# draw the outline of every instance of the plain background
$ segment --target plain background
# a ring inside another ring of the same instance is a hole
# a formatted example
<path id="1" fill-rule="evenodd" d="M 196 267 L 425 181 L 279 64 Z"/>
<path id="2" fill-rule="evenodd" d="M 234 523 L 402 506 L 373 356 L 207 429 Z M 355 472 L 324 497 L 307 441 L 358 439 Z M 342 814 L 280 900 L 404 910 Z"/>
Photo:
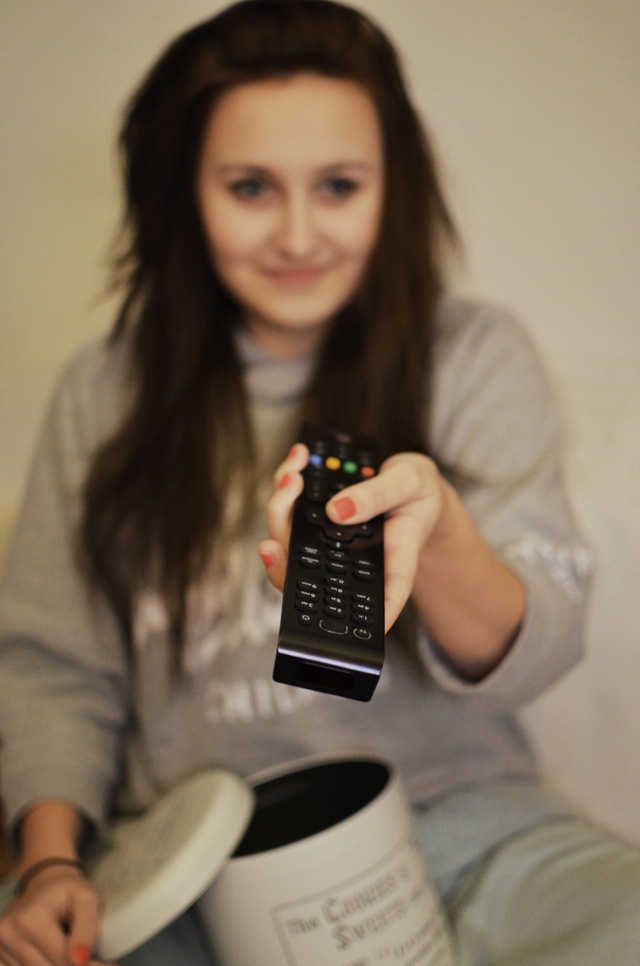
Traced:
<path id="1" fill-rule="evenodd" d="M 640 2 L 625 0 L 361 0 L 360 7 L 380 21 L 403 52 L 413 93 L 439 145 L 451 199 L 466 241 L 467 262 L 457 284 L 464 291 L 509 305 L 522 317 L 541 350 L 558 394 L 568 433 L 567 471 L 577 512 L 601 559 L 589 631 L 592 654 L 585 666 L 527 713 L 552 777 L 600 820 L 640 840 L 640 717 L 634 694 L 640 686 L 640 278 Z M 14 515 L 45 404 L 60 368 L 79 344 L 107 328 L 115 306 L 103 297 L 108 251 L 119 214 L 115 136 L 124 99 L 159 51 L 177 32 L 220 9 L 223 3 L 189 0 L 0 0 L 0 219 L 0 539 Z"/>

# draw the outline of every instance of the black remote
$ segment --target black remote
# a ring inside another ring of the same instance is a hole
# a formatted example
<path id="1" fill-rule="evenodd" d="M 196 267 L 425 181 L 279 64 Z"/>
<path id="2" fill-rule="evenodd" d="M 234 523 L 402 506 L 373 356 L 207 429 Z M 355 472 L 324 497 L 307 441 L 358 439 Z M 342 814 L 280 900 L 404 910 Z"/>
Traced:
<path id="1" fill-rule="evenodd" d="M 276 681 L 362 701 L 370 701 L 380 676 L 384 658 L 384 577 L 383 516 L 364 523 L 351 525 L 334 524 L 325 513 L 325 503 L 339 490 L 376 474 L 378 463 L 375 441 L 337 431 L 319 433 L 305 424 L 300 438 L 310 449 L 309 462 L 303 473 L 304 490 L 294 505 L 280 628 L 273 676 Z"/>

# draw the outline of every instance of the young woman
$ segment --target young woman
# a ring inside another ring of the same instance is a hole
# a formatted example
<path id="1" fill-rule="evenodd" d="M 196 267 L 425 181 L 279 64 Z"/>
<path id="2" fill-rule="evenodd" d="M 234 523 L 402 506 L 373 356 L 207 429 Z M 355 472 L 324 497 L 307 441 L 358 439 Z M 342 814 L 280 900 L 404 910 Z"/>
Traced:
<path id="1" fill-rule="evenodd" d="M 358 747 L 385 755 L 398 766 L 415 811 L 416 827 L 464 964 L 581 964 L 638 962 L 640 862 L 636 853 L 591 828 L 538 786 L 533 758 L 515 718 L 517 708 L 553 682 L 580 657 L 581 621 L 590 556 L 575 531 L 562 489 L 558 424 L 548 388 L 529 341 L 508 313 L 448 296 L 443 261 L 456 236 L 439 184 L 432 148 L 408 99 L 396 55 L 385 36 L 362 14 L 329 0 L 244 0 L 178 38 L 160 58 L 132 100 L 122 131 L 127 232 L 116 270 L 124 300 L 112 334 L 78 354 L 60 383 L 46 423 L 0 596 L 2 782 L 21 893 L 0 918 L 0 963 L 15 966 L 92 963 L 100 900 L 75 863 L 115 812 L 144 809 L 186 775 L 214 764 L 245 774 L 312 753 Z M 331 498 L 327 511 L 335 522 L 360 522 L 385 513 L 387 659 L 372 705 L 275 684 L 271 679 L 292 505 L 309 452 L 295 438 L 303 419 L 378 436 L 385 459 L 379 474 Z M 130 964 L 208 962 L 188 914 L 128 958 Z"/>

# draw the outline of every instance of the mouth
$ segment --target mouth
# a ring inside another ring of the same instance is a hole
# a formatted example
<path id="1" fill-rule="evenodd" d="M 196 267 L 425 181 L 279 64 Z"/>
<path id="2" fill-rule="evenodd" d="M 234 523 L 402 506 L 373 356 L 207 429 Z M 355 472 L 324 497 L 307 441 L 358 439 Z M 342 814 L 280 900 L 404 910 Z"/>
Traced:
<path id="1" fill-rule="evenodd" d="M 326 274 L 327 268 L 323 266 L 315 266 L 311 267 L 289 268 L 267 270 L 266 275 L 276 284 L 282 287 L 289 288 L 302 288 L 313 285 Z"/>

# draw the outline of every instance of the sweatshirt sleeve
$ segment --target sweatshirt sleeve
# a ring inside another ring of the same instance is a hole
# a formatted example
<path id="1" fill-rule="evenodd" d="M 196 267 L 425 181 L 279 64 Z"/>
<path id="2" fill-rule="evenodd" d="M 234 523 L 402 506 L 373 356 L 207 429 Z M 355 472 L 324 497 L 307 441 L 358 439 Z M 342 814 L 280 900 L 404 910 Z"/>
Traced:
<path id="1" fill-rule="evenodd" d="M 121 635 L 107 602 L 90 588 L 77 563 L 77 534 L 81 487 L 109 405 L 103 391 L 105 350 L 93 346 L 70 365 L 57 389 L 44 424 L 0 588 L 0 775 L 8 823 L 13 828 L 23 811 L 39 799 L 54 798 L 70 801 L 94 826 L 103 823 L 120 765 L 122 737 L 129 713 L 127 659 Z"/>
<path id="2" fill-rule="evenodd" d="M 445 310 L 435 376 L 432 437 L 436 458 L 449 470 L 460 494 L 486 541 L 522 578 L 526 592 L 526 613 L 516 639 L 498 667 L 480 682 L 470 683 L 459 676 L 430 640 L 425 628 L 420 631 L 421 650 L 433 681 L 444 690 L 486 708 L 512 709 L 530 700 L 550 686 L 581 658 L 583 621 L 593 556 L 578 533 L 567 500 L 563 479 L 561 427 L 553 394 L 533 344 L 519 323 L 505 310 L 459 302 Z"/>

